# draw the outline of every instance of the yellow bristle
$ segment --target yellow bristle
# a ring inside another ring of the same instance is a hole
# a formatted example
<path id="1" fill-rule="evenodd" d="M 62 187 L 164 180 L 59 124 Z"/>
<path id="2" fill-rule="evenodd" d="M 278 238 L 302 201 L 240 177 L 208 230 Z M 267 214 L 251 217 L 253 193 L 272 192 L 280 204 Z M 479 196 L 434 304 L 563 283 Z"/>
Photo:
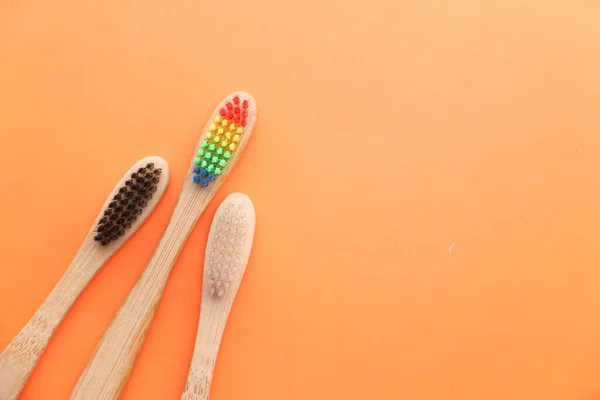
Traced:
<path id="1" fill-rule="evenodd" d="M 234 151 L 236 149 L 236 145 L 233 143 L 232 142 L 229 146 L 229 150 L 232 151 Z"/>

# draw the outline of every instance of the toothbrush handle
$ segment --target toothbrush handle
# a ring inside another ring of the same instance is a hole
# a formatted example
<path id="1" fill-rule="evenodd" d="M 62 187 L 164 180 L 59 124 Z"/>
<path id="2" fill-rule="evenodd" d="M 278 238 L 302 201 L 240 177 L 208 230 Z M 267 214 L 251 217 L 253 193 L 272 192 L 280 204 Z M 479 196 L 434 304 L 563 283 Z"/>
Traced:
<path id="1" fill-rule="evenodd" d="M 93 246 L 84 245 L 60 280 L 40 307 L 17 335 L 3 351 L 0 355 L 0 400 L 13 400 L 18 397 L 45 350 L 56 329 L 77 298 L 104 263 L 107 257 L 97 253 Z"/>
<path id="2" fill-rule="evenodd" d="M 216 358 L 215 355 L 209 355 L 201 354 L 196 352 L 193 357 L 192 364 L 188 376 L 185 388 L 181 397 L 181 400 L 207 400 L 209 396 Z"/>
<path id="3" fill-rule="evenodd" d="M 198 218 L 191 218 L 184 206 L 177 206 L 175 211 L 151 259 L 107 330 L 71 394 L 70 400 L 93 400 L 117 399 L 125 386 L 149 329 L 172 268 L 186 239 Z M 200 212 L 194 213 L 199 216 Z"/>
<path id="4" fill-rule="evenodd" d="M 200 317 L 192 359 L 187 379 L 185 388 L 180 400 L 205 400 L 209 398 L 210 388 L 212 380 L 216 361 L 224 330 L 233 300 L 234 294 L 220 300 L 219 304 L 215 304 L 212 296 L 208 292 L 207 284 L 204 284 L 202 298 Z M 204 280 L 209 280 L 206 276 Z"/>

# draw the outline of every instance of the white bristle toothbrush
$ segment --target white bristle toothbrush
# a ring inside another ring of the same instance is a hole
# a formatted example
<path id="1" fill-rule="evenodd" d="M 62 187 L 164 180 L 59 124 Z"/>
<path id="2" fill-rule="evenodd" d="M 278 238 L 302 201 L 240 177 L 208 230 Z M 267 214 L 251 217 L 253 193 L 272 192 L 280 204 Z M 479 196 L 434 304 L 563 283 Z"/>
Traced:
<path id="1" fill-rule="evenodd" d="M 161 157 L 151 156 L 137 161 L 118 182 L 106 201 L 78 252 L 62 277 L 40 307 L 25 326 L 3 351 L 0 355 L 0 400 L 13 400 L 18 397 L 48 344 L 56 329 L 81 293 L 106 262 L 141 225 L 151 213 L 161 198 L 168 184 L 169 174 L 167 163 Z"/>
<path id="2" fill-rule="evenodd" d="M 227 197 L 219 207 L 214 216 L 208 239 L 205 256 L 203 285 L 200 317 L 193 355 L 185 388 L 180 400 L 204 400 L 208 399 L 214 369 L 221 340 L 229 314 L 247 265 L 253 242 L 256 220 L 254 207 L 250 199 L 245 194 L 235 193 Z"/>
<path id="3" fill-rule="evenodd" d="M 183 245 L 197 221 L 237 161 L 251 134 L 256 120 L 256 105 L 251 96 L 243 91 L 232 94 L 222 101 L 207 123 L 196 149 L 177 204 L 167 227 L 150 261 L 107 330 L 69 398 L 76 400 L 94 400 L 115 399 L 119 397 L 127 381 L 150 326 L 169 276 Z"/>

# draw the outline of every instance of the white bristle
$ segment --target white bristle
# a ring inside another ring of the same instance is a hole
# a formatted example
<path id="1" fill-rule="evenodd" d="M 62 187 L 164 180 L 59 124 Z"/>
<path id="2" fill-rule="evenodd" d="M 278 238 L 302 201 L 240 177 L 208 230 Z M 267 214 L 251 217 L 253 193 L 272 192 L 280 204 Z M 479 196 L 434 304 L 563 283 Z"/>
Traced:
<path id="1" fill-rule="evenodd" d="M 221 212 L 213 226 L 212 237 L 212 243 L 207 266 L 207 278 L 209 293 L 222 298 L 233 286 L 241 266 L 242 260 L 241 254 L 246 244 L 248 221 L 247 209 L 245 209 L 245 201 L 239 202 L 239 196 L 236 202 L 230 200 L 220 207 L 217 213 Z"/>

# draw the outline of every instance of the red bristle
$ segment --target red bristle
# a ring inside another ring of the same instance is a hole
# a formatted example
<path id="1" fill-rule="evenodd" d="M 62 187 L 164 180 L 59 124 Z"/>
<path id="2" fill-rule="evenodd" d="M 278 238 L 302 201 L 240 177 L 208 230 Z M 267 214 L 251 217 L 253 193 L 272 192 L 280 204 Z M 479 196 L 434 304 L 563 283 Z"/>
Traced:
<path id="1" fill-rule="evenodd" d="M 221 108 L 220 110 L 220 114 L 223 118 L 224 117 L 227 115 L 227 110 L 225 108 Z"/>
<path id="2" fill-rule="evenodd" d="M 239 104 L 240 100 L 239 96 L 235 96 L 233 99 L 233 103 L 237 105 Z"/>
<path id="3" fill-rule="evenodd" d="M 244 100 L 242 104 L 243 108 L 248 108 L 249 104 L 247 100 Z"/>
<path id="4" fill-rule="evenodd" d="M 247 117 L 248 115 L 248 111 L 246 110 L 244 110 L 242 114 L 244 116 L 242 117 Z"/>
<path id="5" fill-rule="evenodd" d="M 243 118 L 241 122 L 241 124 L 244 128 L 247 124 L 246 118 Z"/>
<path id="6" fill-rule="evenodd" d="M 234 107 L 234 113 L 239 114 L 241 110 L 239 106 L 235 106 L 237 107 Z"/>
<path id="7" fill-rule="evenodd" d="M 234 117 L 234 121 L 237 125 L 238 122 L 239 124 L 241 119 L 239 115 L 235 115 Z"/>
<path id="8" fill-rule="evenodd" d="M 231 110 L 233 108 L 233 104 L 231 102 L 227 102 L 226 106 L 228 110 Z"/>

